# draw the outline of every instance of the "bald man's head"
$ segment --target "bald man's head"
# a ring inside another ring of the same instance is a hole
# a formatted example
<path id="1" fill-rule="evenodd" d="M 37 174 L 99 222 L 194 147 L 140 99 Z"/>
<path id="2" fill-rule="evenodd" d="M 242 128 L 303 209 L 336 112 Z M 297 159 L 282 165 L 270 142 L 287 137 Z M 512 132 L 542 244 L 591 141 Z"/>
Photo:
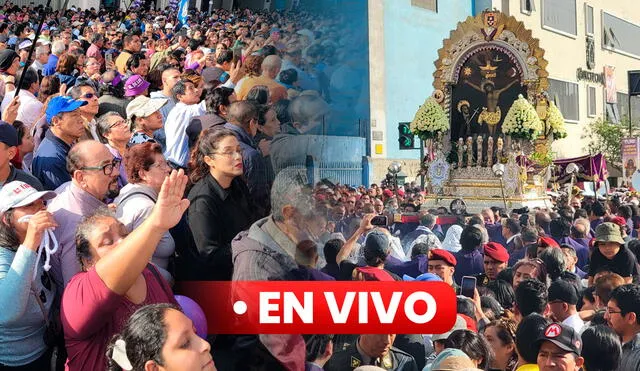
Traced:
<path id="1" fill-rule="evenodd" d="M 588 220 L 582 218 L 578 218 L 574 223 L 572 229 L 572 234 L 574 238 L 586 238 L 588 232 L 590 228 L 590 225 Z"/>
<path id="2" fill-rule="evenodd" d="M 67 170 L 73 177 L 73 173 L 83 167 L 92 166 L 90 163 L 95 162 L 93 160 L 107 153 L 110 153 L 107 147 L 103 144 L 94 140 L 87 140 L 76 143 L 70 150 L 67 156 Z"/>
<path id="3" fill-rule="evenodd" d="M 281 69 L 282 61 L 280 57 L 276 55 L 268 55 L 263 61 L 261 66 L 262 70 L 262 74 L 267 76 L 272 79 L 275 79 Z"/>

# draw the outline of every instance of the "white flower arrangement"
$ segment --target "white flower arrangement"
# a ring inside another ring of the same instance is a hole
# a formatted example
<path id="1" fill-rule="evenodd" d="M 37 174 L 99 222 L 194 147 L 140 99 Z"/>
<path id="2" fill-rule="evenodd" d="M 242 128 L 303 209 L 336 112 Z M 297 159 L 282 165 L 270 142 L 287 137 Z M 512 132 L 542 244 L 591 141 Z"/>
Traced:
<path id="1" fill-rule="evenodd" d="M 502 125 L 502 132 L 505 134 L 515 138 L 530 140 L 536 139 L 542 131 L 542 123 L 535 109 L 522 95 L 518 95 L 518 99 L 516 99 L 507 114 Z"/>
<path id="2" fill-rule="evenodd" d="M 429 97 L 425 102 L 417 111 L 413 120 L 410 124 L 410 131 L 415 134 L 423 140 L 437 137 L 438 134 L 446 132 L 449 128 L 449 123 L 446 115 L 443 109 L 433 97 Z"/>
<path id="3" fill-rule="evenodd" d="M 550 101 L 547 111 L 546 121 L 546 126 L 550 132 L 554 134 L 554 138 L 558 139 L 565 138 L 567 135 L 564 118 L 561 112 L 558 108 L 553 101 Z"/>

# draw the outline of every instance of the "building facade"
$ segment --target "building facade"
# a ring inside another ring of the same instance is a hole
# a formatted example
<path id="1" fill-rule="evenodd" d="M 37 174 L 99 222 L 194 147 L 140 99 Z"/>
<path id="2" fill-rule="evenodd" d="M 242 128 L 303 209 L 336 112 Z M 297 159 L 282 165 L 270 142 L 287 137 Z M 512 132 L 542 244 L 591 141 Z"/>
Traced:
<path id="1" fill-rule="evenodd" d="M 532 36 L 540 40 L 540 45 L 545 51 L 545 58 L 549 63 L 547 67 L 550 82 L 549 91 L 550 97 L 556 101 L 565 118 L 568 134 L 567 138 L 555 142 L 553 148 L 558 158 L 574 157 L 587 153 L 587 146 L 590 140 L 585 134 L 589 123 L 598 119 L 607 119 L 613 123 L 622 123 L 629 116 L 629 104 L 627 71 L 640 70 L 640 15 L 635 1 L 623 0 L 615 1 L 595 0 L 476 0 L 473 12 L 480 12 L 486 8 L 495 8 L 520 20 L 532 31 Z M 637 96 L 631 98 L 631 117 L 634 122 L 640 121 L 640 101 Z"/>

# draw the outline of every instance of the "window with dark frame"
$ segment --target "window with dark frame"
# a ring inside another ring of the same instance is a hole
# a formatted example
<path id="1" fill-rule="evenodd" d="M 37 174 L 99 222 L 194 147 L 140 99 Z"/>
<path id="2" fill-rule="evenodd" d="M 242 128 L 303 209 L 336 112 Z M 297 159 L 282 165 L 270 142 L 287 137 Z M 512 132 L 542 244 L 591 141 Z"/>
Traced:
<path id="1" fill-rule="evenodd" d="M 535 0 L 521 0 L 521 13 L 529 15 L 533 12 L 535 11 Z"/>
<path id="2" fill-rule="evenodd" d="M 561 80 L 549 79 L 549 86 L 548 91 L 550 98 L 554 100 L 564 117 L 566 121 L 577 123 L 579 120 L 579 86 L 577 83 L 564 81 Z"/>
<path id="3" fill-rule="evenodd" d="M 588 94 L 587 96 L 588 100 L 588 117 L 592 117 L 596 116 L 596 103 L 597 105 L 596 94 L 597 94 L 596 87 L 591 86 L 587 86 L 587 90 Z"/>

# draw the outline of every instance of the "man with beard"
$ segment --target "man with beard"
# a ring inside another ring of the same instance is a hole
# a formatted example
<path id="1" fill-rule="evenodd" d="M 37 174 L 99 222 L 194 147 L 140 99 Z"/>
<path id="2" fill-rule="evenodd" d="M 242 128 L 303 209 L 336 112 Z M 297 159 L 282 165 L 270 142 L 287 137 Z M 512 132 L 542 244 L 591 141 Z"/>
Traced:
<path id="1" fill-rule="evenodd" d="M 47 207 L 48 211 L 52 213 L 59 226 L 53 231 L 59 244 L 59 251 L 53 255 L 51 263 L 53 278 L 57 286 L 63 288 L 75 274 L 81 270 L 76 254 L 75 235 L 77 225 L 81 222 L 84 217 L 92 214 L 98 209 L 105 206 L 104 198 L 114 199 L 118 192 L 117 182 L 119 163 L 104 144 L 88 139 L 77 144 L 69 152 L 67 159 L 67 169 L 72 178 L 71 182 L 66 183 L 58 189 L 58 195 Z"/>

